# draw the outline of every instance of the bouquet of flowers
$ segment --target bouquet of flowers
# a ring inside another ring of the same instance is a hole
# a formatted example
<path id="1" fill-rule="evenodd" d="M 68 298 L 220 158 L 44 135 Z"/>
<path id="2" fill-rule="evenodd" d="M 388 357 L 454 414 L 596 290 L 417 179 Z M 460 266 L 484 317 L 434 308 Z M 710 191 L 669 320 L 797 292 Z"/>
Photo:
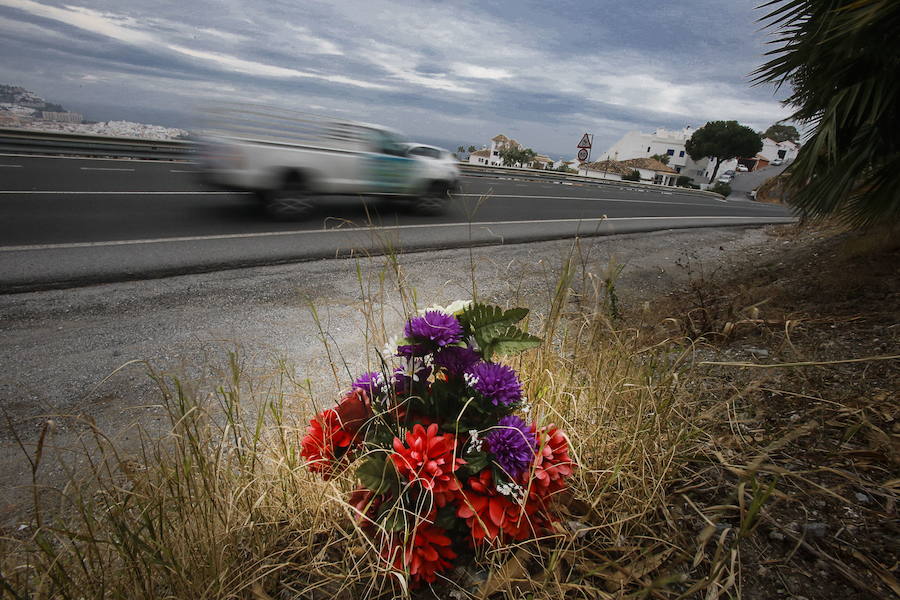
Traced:
<path id="1" fill-rule="evenodd" d="M 535 538 L 546 532 L 554 517 L 549 500 L 564 488 L 573 470 L 566 435 L 552 424 L 542 426 L 526 420 L 530 408 L 515 370 L 493 359 L 539 346 L 540 340 L 515 326 L 528 314 L 525 308 L 506 310 L 484 304 L 456 302 L 445 308 L 434 307 L 405 323 L 404 338 L 388 344 L 383 356 L 383 371 L 362 374 L 337 406 L 312 417 L 301 451 L 309 469 L 327 478 L 353 464 L 358 485 L 347 498 L 359 524 L 376 541 L 383 558 L 395 569 L 409 574 L 413 584 L 433 583 L 440 573 L 451 568 L 458 555 L 482 545 Z M 388 360 L 402 363 L 394 368 Z"/>

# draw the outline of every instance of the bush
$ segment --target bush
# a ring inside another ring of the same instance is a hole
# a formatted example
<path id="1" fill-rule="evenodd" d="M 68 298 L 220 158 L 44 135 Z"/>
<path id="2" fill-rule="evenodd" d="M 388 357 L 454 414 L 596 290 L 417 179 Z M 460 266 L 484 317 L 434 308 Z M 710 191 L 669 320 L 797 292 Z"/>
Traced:
<path id="1" fill-rule="evenodd" d="M 718 182 L 708 190 L 718 194 L 727 197 L 731 194 L 731 189 L 730 185 Z"/>
<path id="2" fill-rule="evenodd" d="M 688 188 L 692 185 L 690 176 L 681 175 L 676 178 L 676 187 L 683 187 Z"/>
<path id="3" fill-rule="evenodd" d="M 633 169 L 632 172 L 626 175 L 622 176 L 622 181 L 630 181 L 639 182 L 641 179 L 639 171 Z"/>

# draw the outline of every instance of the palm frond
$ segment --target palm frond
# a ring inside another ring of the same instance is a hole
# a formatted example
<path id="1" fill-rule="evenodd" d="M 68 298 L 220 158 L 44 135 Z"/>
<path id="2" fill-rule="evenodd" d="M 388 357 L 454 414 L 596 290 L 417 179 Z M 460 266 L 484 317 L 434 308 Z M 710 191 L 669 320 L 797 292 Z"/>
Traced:
<path id="1" fill-rule="evenodd" d="M 791 201 L 803 215 L 813 218 L 833 216 L 859 227 L 900 218 L 900 135 L 900 35 L 900 3 L 896 0 L 772 0 L 757 7 L 768 12 L 758 20 L 774 32 L 773 48 L 765 53 L 768 60 L 751 74 L 755 84 L 770 83 L 778 88 L 789 83 L 793 90 L 786 103 L 794 107 L 793 120 L 814 126 L 814 131 L 789 169 L 789 184 L 794 193 Z"/>

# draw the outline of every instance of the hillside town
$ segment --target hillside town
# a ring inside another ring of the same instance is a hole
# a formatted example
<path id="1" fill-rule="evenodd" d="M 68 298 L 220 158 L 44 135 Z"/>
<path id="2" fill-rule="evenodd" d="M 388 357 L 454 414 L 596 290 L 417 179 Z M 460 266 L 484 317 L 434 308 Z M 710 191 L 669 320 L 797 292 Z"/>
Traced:
<path id="1" fill-rule="evenodd" d="M 62 106 L 48 102 L 34 92 L 18 86 L 0 85 L 0 127 L 25 129 L 52 132 L 159 140 L 185 139 L 189 134 L 188 130 L 126 121 L 112 121 L 94 122 L 86 121 L 82 114 L 65 110 Z"/>
<path id="2" fill-rule="evenodd" d="M 651 133 L 630 131 L 598 156 L 598 160 L 581 162 L 561 159 L 555 161 L 544 155 L 535 153 L 533 158 L 526 163 L 505 161 L 504 155 L 509 149 L 527 150 L 521 143 L 502 134 L 494 136 L 488 145 L 468 153 L 467 163 L 475 165 L 488 166 L 501 166 L 568 171 L 587 177 L 620 181 L 624 179 L 665 186 L 690 185 L 707 188 L 715 172 L 755 171 L 768 166 L 792 161 L 799 151 L 799 145 L 789 140 L 779 142 L 762 135 L 762 149 L 753 156 L 732 158 L 718 161 L 713 156 L 694 161 L 686 151 L 686 144 L 695 131 L 691 126 L 676 131 L 659 128 Z"/>

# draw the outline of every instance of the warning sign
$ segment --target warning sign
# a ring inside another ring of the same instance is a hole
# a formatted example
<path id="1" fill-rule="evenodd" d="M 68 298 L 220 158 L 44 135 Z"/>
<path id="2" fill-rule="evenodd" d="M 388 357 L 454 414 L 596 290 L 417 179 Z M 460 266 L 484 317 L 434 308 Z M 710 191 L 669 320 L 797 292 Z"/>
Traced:
<path id="1" fill-rule="evenodd" d="M 577 157 L 579 161 L 584 162 L 588 159 L 589 153 L 587 149 L 586 148 L 582 148 L 577 152 Z"/>
<path id="2" fill-rule="evenodd" d="M 577 146 L 579 148 L 591 148 L 592 146 L 591 138 L 588 133 L 585 133 L 581 139 L 581 140 Z"/>

